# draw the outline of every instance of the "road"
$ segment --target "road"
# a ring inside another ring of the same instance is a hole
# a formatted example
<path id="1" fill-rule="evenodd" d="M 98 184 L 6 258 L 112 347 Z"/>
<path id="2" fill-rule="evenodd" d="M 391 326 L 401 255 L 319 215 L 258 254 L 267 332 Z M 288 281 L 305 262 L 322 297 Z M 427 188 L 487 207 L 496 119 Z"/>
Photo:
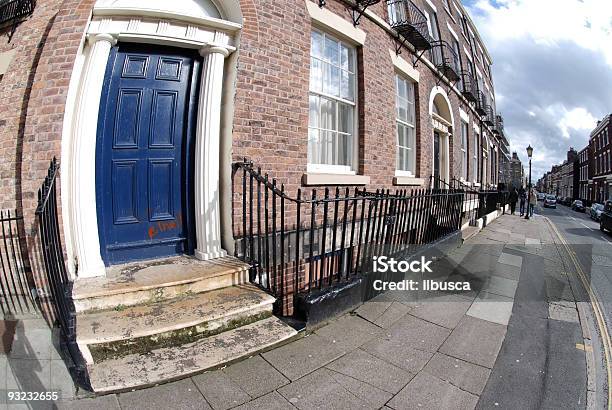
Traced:
<path id="1" fill-rule="evenodd" d="M 545 209 L 539 205 L 536 212 L 549 218 L 564 238 L 574 252 L 583 270 L 590 281 L 591 287 L 597 295 L 602 311 L 602 315 L 609 333 L 612 333 L 612 235 L 600 231 L 598 222 L 591 220 L 587 214 L 574 211 L 569 207 L 558 205 L 556 209 Z M 604 378 L 606 371 L 597 371 L 598 385 L 605 386 Z"/>

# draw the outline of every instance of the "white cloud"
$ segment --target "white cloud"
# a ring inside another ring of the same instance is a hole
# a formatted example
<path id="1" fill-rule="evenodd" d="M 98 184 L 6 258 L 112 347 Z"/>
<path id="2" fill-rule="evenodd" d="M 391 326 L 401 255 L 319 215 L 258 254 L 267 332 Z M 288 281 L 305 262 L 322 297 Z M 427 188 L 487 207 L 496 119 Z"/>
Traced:
<path id="1" fill-rule="evenodd" d="M 525 147 L 529 144 L 534 147 L 534 174 L 536 178 L 552 166 L 565 160 L 567 151 L 571 146 L 579 150 L 587 144 L 590 133 L 598 120 L 612 111 L 612 40 L 612 0 L 464 0 L 469 11 L 492 57 L 496 93 L 504 95 L 497 99 L 497 109 L 505 117 L 505 128 L 512 150 L 516 150 L 522 159 L 526 160 Z"/>
<path id="2" fill-rule="evenodd" d="M 495 6 L 488 0 L 477 0 L 472 7 L 477 26 L 494 48 L 494 43 L 503 42 L 514 39 L 529 38 L 537 44 L 547 46 L 555 46 L 562 42 L 568 41 L 573 42 L 580 47 L 603 53 L 608 64 L 612 65 L 612 1 L 608 0 L 497 0 Z"/>

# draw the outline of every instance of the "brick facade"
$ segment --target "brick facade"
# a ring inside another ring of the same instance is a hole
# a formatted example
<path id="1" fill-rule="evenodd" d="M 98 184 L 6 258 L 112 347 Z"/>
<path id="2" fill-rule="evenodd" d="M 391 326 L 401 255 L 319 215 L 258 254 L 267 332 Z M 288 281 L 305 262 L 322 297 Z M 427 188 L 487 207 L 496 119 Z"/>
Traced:
<path id="1" fill-rule="evenodd" d="M 14 49 L 18 52 L 0 82 L 0 159 L 0 209 L 16 208 L 25 214 L 27 232 L 34 232 L 34 212 L 37 201 L 37 192 L 52 156 L 60 157 L 65 104 L 75 59 L 82 44 L 94 0 L 39 0 L 32 16 L 19 24 L 10 39 L 6 28 L 1 30 L 0 53 Z M 307 164 L 308 107 L 311 18 L 303 0 L 239 0 L 244 22 L 240 37 L 232 134 L 232 157 L 235 162 L 246 157 L 285 185 L 292 196 L 301 183 Z M 358 173 L 371 177 L 369 189 L 392 188 L 396 159 L 396 144 L 394 67 L 389 53 L 396 45 L 392 35 L 369 14 L 360 20 L 359 28 L 367 34 L 365 44 L 358 48 L 358 92 L 359 137 Z M 423 62 L 418 62 L 420 77 L 416 98 L 417 176 L 427 181 L 432 172 L 433 130 L 429 108 L 431 90 L 438 84 L 448 92 L 454 123 L 449 140 L 449 165 L 451 177 L 461 175 L 460 108 L 470 115 L 468 146 L 468 175 L 473 179 L 473 139 L 474 125 L 481 127 L 493 144 L 498 145 L 496 137 L 484 126 L 464 99 Z M 464 70 L 467 60 L 464 49 L 476 51 L 472 58 L 491 91 L 493 86 L 489 68 L 482 64 L 489 58 L 480 56 L 484 46 L 471 45 L 461 27 L 458 9 L 465 15 L 463 7 L 452 0 L 450 14 L 445 8 L 446 1 L 435 0 L 440 37 L 449 42 L 455 39 L 448 27 L 458 35 Z M 324 8 L 351 22 L 351 11 L 342 0 L 328 0 Z M 385 1 L 367 9 L 382 20 L 388 21 Z M 400 56 L 411 63 L 416 56 L 405 48 Z M 489 180 L 480 182 L 496 182 L 498 170 L 489 170 Z M 425 7 L 425 0 L 414 0 L 420 8 Z M 466 20 L 477 37 L 477 33 L 466 14 Z"/>

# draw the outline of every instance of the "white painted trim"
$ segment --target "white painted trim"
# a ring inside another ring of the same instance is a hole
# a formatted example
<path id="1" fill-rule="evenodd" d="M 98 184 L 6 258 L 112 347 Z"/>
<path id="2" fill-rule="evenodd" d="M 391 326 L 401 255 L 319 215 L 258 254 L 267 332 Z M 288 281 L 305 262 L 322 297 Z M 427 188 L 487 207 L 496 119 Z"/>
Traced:
<path id="1" fill-rule="evenodd" d="M 454 120 L 453 109 L 449 98 L 445 90 L 440 86 L 434 86 L 431 91 L 429 101 L 429 111 L 430 115 L 433 114 L 433 105 L 435 96 L 440 93 L 445 100 L 448 106 L 451 119 L 450 125 L 454 127 Z"/>
<path id="2" fill-rule="evenodd" d="M 429 0 L 425 0 L 428 6 L 436 13 L 438 13 L 436 6 Z"/>
<path id="3" fill-rule="evenodd" d="M 473 129 L 476 133 L 481 134 L 481 130 L 479 126 L 474 122 L 473 125 Z"/>
<path id="4" fill-rule="evenodd" d="M 395 172 L 394 176 L 399 177 L 415 177 L 415 176 L 411 171 L 399 170 L 395 170 Z"/>
<path id="5" fill-rule="evenodd" d="M 88 36 L 97 41 L 84 51 L 87 59 L 80 70 L 78 57 L 69 87 L 62 139 L 62 163 L 67 164 L 69 169 L 62 179 L 62 185 L 68 204 L 62 209 L 70 269 L 74 274 L 74 265 L 78 264 L 78 277 L 104 276 L 106 270 L 101 258 L 97 222 L 95 183 L 95 153 L 100 95 L 111 44 L 117 38 L 130 41 L 202 49 L 206 50 L 203 69 L 210 81 L 203 81 L 200 90 L 200 111 L 198 115 L 198 137 L 196 143 L 200 168 L 196 173 L 195 201 L 197 226 L 205 226 L 206 233 L 196 232 L 198 239 L 196 255 L 203 259 L 223 256 L 227 253 L 221 248 L 219 196 L 219 168 L 230 166 L 226 163 L 219 164 L 220 153 L 219 142 L 222 132 L 220 122 L 223 101 L 228 101 L 233 94 L 224 81 L 224 57 L 235 50 L 233 34 L 240 26 L 234 23 L 217 24 L 206 19 L 199 19 L 200 23 L 205 22 L 210 25 L 194 25 L 190 15 L 182 19 L 165 20 L 158 17 L 127 17 L 121 14 L 126 10 L 115 10 L 116 16 L 109 10 L 103 10 L 103 16 L 94 14 L 88 28 Z M 232 124 L 225 123 L 224 128 L 231 128 Z"/>
<path id="6" fill-rule="evenodd" d="M 412 63 L 410 63 L 401 57 L 397 55 L 394 50 L 389 50 L 390 55 L 394 66 L 402 75 L 407 76 L 411 80 L 416 83 L 418 83 L 420 78 L 420 72 L 414 68 Z"/>
<path id="7" fill-rule="evenodd" d="M 393 179 L 393 185 L 400 186 L 422 186 L 425 182 L 424 178 L 419 178 L 407 176 L 395 176 Z"/>
<path id="8" fill-rule="evenodd" d="M 335 174 L 340 175 L 354 175 L 357 173 L 348 166 L 339 165 L 321 164 L 315 164 L 307 163 L 307 172 L 310 173 Z"/>
<path id="9" fill-rule="evenodd" d="M 305 0 L 307 9 L 314 25 L 340 37 L 344 40 L 352 43 L 356 45 L 364 45 L 366 38 L 366 32 L 356 27 L 350 22 L 325 8 L 321 8 L 315 3 L 309 0 Z"/>
<path id="10" fill-rule="evenodd" d="M 366 185 L 370 183 L 370 177 L 362 175 L 338 174 L 312 173 L 308 172 L 303 174 L 302 183 L 307 186 L 320 185 Z"/>
<path id="11" fill-rule="evenodd" d="M 8 68 L 16 53 L 17 49 L 11 49 L 11 50 L 1 53 L 0 54 L 0 75 L 2 75 L 6 73 Z"/>
<path id="12" fill-rule="evenodd" d="M 457 34 L 455 32 L 451 27 L 449 23 L 447 21 L 447 27 L 451 35 L 459 42 L 459 38 Z"/>
<path id="13" fill-rule="evenodd" d="M 469 114 L 462 109 L 460 108 L 459 110 L 461 119 L 467 123 L 469 124 L 470 120 Z"/>
<path id="14" fill-rule="evenodd" d="M 194 23 L 195 25 L 204 26 L 220 29 L 226 31 L 234 32 L 238 31 L 242 28 L 241 24 L 211 17 L 201 17 L 185 15 L 159 10 L 143 8 L 123 8 L 119 9 L 111 7 L 94 7 L 94 15 L 102 17 L 105 16 L 117 16 L 119 13 L 123 16 L 130 17 L 134 16 L 141 17 L 174 20 L 179 20 L 186 23 Z"/>

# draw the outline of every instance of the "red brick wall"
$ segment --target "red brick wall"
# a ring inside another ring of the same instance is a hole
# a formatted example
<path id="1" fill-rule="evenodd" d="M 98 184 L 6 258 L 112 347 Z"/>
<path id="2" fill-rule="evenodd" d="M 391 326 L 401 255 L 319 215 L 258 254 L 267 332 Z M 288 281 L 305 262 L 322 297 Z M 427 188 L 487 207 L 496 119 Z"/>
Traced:
<path id="1" fill-rule="evenodd" d="M 17 48 L 17 56 L 0 82 L 0 189 L 0 208 L 18 208 L 25 213 L 27 231 L 33 227 L 36 194 L 51 158 L 59 155 L 65 99 L 74 61 L 94 0 L 40 0 L 32 17 L 18 26 L 10 43 L 5 33 L 0 38 L 0 52 Z M 287 191 L 293 196 L 306 169 L 311 21 L 303 0 L 240 0 L 244 20 L 239 53 L 233 131 L 233 159 L 247 157 L 286 185 Z M 359 91 L 359 172 L 371 177 L 371 189 L 392 187 L 396 155 L 394 71 L 388 50 L 396 46 L 392 37 L 367 17 L 362 17 L 359 28 L 367 33 L 366 44 L 359 49 L 360 86 Z M 436 75 L 423 63 L 419 63 L 420 79 L 417 98 L 417 175 L 427 179 L 431 173 L 432 129 L 429 113 L 430 92 L 437 82 Z M 463 104 L 453 90 L 448 92 L 456 125 L 450 143 L 451 152 L 450 167 L 452 175 L 460 175 L 459 107 Z M 452 40 L 446 25 L 447 20 L 463 42 L 460 27 L 446 14 L 441 0 L 435 0 L 442 39 Z M 350 22 L 352 14 L 340 0 L 328 0 L 326 8 Z M 386 8 L 383 1 L 369 9 L 386 19 Z M 409 61 L 412 57 L 408 50 L 404 50 L 401 56 Z M 480 66 L 480 71 L 486 76 L 487 70 Z"/>

